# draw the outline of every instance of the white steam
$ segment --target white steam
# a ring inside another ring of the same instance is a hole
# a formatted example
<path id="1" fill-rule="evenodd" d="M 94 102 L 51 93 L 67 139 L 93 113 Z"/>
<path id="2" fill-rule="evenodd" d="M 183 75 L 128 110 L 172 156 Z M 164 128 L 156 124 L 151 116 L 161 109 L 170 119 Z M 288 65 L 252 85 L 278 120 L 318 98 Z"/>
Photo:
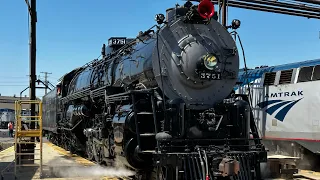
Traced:
<path id="1" fill-rule="evenodd" d="M 74 162 L 67 159 L 54 159 L 56 160 L 52 160 L 48 163 L 49 165 L 50 166 L 46 166 L 50 169 L 44 168 L 48 170 L 45 176 L 49 176 L 51 178 L 55 177 L 58 178 L 70 178 L 70 176 L 73 180 L 75 177 L 81 177 L 85 178 L 87 177 L 91 178 L 106 177 L 104 176 L 111 177 L 127 177 L 132 176 L 135 174 L 134 172 L 129 170 L 124 167 L 115 166 L 102 166 L 98 165 L 84 166 L 78 165 L 77 167 Z"/>
<path id="2" fill-rule="evenodd" d="M 72 177 L 101 177 L 105 176 L 112 177 L 126 177 L 134 175 L 134 172 L 131 171 L 127 169 L 121 168 L 106 167 L 100 166 L 90 166 L 88 167 L 78 166 L 69 167 L 71 166 L 67 167 L 51 167 L 51 174 L 57 177 L 65 178 Z"/>
<path id="3" fill-rule="evenodd" d="M 269 163 L 260 163 L 260 167 L 262 179 L 269 178 L 271 174 L 268 164 Z"/>

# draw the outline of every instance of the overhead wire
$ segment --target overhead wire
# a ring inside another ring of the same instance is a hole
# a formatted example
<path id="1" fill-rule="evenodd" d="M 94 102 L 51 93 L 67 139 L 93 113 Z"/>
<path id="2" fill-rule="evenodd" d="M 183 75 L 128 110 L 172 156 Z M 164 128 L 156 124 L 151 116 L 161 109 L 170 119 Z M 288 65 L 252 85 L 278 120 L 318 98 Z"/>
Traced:
<path id="1" fill-rule="evenodd" d="M 0 86 L 3 86 L 1 87 L 5 86 L 9 87 L 20 86 L 27 86 L 25 85 L 19 85 L 15 84 L 11 85 L 5 84 L 0 84 Z"/>
<path id="2" fill-rule="evenodd" d="M 320 12 L 320 2 L 313 0 L 298 0 L 294 1 L 282 0 L 277 1 L 265 0 L 227 0 L 228 6 L 245 9 L 254 10 L 265 12 L 270 12 L 274 13 L 290 15 L 311 18 L 320 19 L 320 14 L 317 12 Z M 212 3 L 217 4 L 218 4 L 220 0 L 211 0 Z"/>
<path id="3" fill-rule="evenodd" d="M 298 5 L 301 6 L 305 6 L 317 8 L 320 6 L 318 5 L 313 4 L 302 2 L 297 1 L 293 0 L 295 1 L 289 0 L 283 0 L 279 1 L 280 3 L 281 1 L 285 2 L 292 4 Z"/>

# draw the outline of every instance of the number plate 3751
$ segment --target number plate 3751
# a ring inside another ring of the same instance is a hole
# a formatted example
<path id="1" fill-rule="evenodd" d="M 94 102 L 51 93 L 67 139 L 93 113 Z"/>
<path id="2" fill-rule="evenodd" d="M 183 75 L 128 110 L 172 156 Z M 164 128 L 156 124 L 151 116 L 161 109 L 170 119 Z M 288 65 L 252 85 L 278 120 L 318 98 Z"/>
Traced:
<path id="1" fill-rule="evenodd" d="M 200 75 L 200 79 L 216 80 L 221 80 L 221 73 L 213 73 L 205 72 L 201 72 Z"/>

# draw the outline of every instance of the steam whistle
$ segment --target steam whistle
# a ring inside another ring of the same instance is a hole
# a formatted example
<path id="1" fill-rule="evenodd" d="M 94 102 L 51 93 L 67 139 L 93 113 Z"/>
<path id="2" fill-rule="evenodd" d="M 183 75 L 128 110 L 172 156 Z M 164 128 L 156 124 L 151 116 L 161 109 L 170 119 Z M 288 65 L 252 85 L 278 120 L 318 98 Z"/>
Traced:
<path id="1" fill-rule="evenodd" d="M 106 46 L 107 45 L 103 44 L 101 52 L 102 57 L 105 57 L 106 55 Z"/>
<path id="2" fill-rule="evenodd" d="M 209 0 L 201 0 L 200 4 L 198 6 L 198 11 L 200 16 L 205 19 L 210 19 L 214 14 L 214 7 L 213 3 Z"/>

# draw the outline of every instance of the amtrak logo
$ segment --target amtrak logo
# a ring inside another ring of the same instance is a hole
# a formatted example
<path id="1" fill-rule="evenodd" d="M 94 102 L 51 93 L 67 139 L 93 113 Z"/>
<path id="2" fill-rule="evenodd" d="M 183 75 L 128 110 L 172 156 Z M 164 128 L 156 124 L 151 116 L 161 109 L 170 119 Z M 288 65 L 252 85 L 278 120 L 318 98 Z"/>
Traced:
<path id="1" fill-rule="evenodd" d="M 262 109 L 268 106 L 268 108 L 264 111 L 270 115 L 272 115 L 279 109 L 281 109 L 274 117 L 278 120 L 282 122 L 289 111 L 293 106 L 303 98 L 299 98 L 301 99 L 288 101 L 282 100 L 269 100 L 256 104 Z"/>
<path id="2" fill-rule="evenodd" d="M 266 94 L 266 97 L 270 97 L 272 98 L 276 97 L 274 98 L 280 97 L 284 97 L 299 96 L 303 96 L 303 91 L 294 91 L 290 92 L 282 92 L 274 93 Z"/>

